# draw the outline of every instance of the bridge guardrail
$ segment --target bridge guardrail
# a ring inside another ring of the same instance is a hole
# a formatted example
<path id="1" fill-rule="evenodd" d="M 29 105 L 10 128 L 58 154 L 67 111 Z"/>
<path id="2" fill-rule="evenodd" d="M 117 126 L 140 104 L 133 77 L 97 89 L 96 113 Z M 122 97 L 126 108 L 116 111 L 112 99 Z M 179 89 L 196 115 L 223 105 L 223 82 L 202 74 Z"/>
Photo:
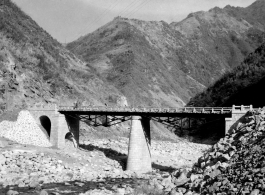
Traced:
<path id="1" fill-rule="evenodd" d="M 209 113 L 213 114 L 214 113 L 218 113 L 220 114 L 225 113 L 232 112 L 233 109 L 238 109 L 238 108 L 242 109 L 242 106 L 236 106 L 232 108 L 230 107 L 193 107 L 173 108 L 165 108 L 145 107 L 116 107 L 96 106 L 84 106 L 80 107 L 70 106 L 59 106 L 58 110 L 61 111 L 91 111 L 112 112 L 141 112 L 162 113 L 173 113 L 177 112 L 188 113 Z M 249 109 L 252 107 L 250 106 L 245 106 L 244 109 Z"/>
<path id="2" fill-rule="evenodd" d="M 241 105 L 242 106 L 237 106 L 233 105 L 232 109 L 233 111 L 238 110 L 242 111 L 249 110 L 253 110 L 253 106 L 251 105 L 247 106 Z"/>

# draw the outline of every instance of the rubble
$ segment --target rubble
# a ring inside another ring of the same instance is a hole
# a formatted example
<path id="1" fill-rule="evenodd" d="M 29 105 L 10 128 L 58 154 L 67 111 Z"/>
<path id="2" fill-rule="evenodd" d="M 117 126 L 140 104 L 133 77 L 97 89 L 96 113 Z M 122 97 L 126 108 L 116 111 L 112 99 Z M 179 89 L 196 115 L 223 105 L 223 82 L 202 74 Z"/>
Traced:
<path id="1" fill-rule="evenodd" d="M 265 149 L 265 111 L 261 109 L 257 111 L 251 111 L 247 113 L 244 120 L 240 122 L 238 126 L 213 146 L 212 150 L 203 155 L 188 173 L 180 172 L 176 173 L 172 173 L 172 182 L 181 182 L 171 191 L 174 192 L 181 193 L 180 187 L 192 192 L 191 194 L 252 194 L 250 195 L 259 194 L 264 194 L 265 190 L 265 157 L 264 153 Z"/>
<path id="2" fill-rule="evenodd" d="M 46 131 L 45 133 L 37 124 L 35 120 L 31 115 L 29 111 L 24 110 L 19 112 L 18 118 L 16 122 L 6 121 L 1 122 L 0 125 L 0 137 L 3 137 L 21 144 L 33 145 L 37 146 L 46 147 L 50 147 L 52 146 L 50 142 L 49 143 L 49 138 Z"/>

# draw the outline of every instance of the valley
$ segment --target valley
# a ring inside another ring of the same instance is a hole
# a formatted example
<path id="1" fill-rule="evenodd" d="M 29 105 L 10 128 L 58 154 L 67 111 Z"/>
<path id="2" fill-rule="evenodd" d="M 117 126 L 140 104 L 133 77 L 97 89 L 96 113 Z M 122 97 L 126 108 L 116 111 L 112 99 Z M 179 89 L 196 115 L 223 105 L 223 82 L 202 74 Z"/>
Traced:
<path id="1" fill-rule="evenodd" d="M 64 194 L 99 195 L 103 194 L 129 195 L 152 194 L 156 195 L 245 194 L 256 195 L 265 193 L 264 165 L 265 114 L 262 89 L 264 85 L 265 49 L 265 0 L 258 0 L 246 7 L 235 7 L 228 5 L 223 8 L 215 7 L 209 10 L 191 13 L 181 21 L 168 23 L 164 21 L 147 21 L 117 16 L 111 21 L 93 32 L 86 34 L 67 44 L 61 44 L 11 0 L 1 0 L 0 5 L 0 194 L 10 195 L 21 194 L 55 195 Z M 112 113 L 114 109 L 135 111 L 138 115 L 128 115 L 128 120 Z M 159 116 L 159 112 L 169 113 L 173 109 L 182 109 L 190 115 Z M 230 115 L 218 120 L 204 115 L 208 112 L 214 115 L 223 114 L 226 108 L 232 109 Z M 146 161 L 150 170 L 128 170 L 129 165 L 134 168 L 145 166 Z M 81 113 L 86 108 L 96 112 L 85 117 Z M 144 111 L 153 109 L 158 111 L 150 117 Z M 65 113 L 60 107 L 72 108 Z M 169 128 L 165 121 L 173 123 L 173 127 Z M 196 113 L 203 115 L 202 119 L 196 118 Z M 111 125 L 115 120 L 123 123 Z M 191 127 L 183 131 L 185 125 Z M 176 133 L 179 127 L 182 133 Z M 140 162 L 135 156 L 141 157 Z"/>

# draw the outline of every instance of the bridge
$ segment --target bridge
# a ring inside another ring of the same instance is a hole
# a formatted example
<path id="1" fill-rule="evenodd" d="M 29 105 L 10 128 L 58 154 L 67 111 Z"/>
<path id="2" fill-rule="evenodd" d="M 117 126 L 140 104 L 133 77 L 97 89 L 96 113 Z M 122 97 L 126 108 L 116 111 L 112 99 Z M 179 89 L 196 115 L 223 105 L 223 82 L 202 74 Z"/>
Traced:
<path id="1" fill-rule="evenodd" d="M 91 126 L 104 126 L 108 127 L 126 121 L 131 121 L 128 156 L 126 169 L 136 171 L 147 171 L 151 170 L 151 159 L 150 146 L 151 142 L 150 135 L 150 121 L 153 120 L 163 124 L 174 129 L 182 129 L 186 127 L 190 128 L 190 118 L 213 118 L 224 119 L 225 125 L 225 134 L 238 123 L 241 117 L 245 115 L 248 110 L 253 110 L 252 106 L 215 107 L 195 107 L 173 108 L 146 108 L 114 107 L 107 107 L 83 106 L 79 107 L 75 106 L 61 106 L 51 105 L 45 106 L 41 105 L 37 105 L 29 109 L 29 110 L 36 120 L 38 124 L 43 126 L 49 134 L 52 145 L 59 148 L 63 148 L 65 144 L 65 136 L 69 131 L 73 133 L 76 140 L 79 142 L 79 123 L 82 121 Z"/>

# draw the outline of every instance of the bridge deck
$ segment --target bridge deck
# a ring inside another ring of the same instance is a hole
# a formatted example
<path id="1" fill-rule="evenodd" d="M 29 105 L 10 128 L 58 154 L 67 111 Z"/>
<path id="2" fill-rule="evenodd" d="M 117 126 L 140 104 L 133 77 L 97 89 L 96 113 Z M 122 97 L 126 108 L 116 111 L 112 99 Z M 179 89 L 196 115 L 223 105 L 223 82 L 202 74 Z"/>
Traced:
<path id="1" fill-rule="evenodd" d="M 158 108 L 138 107 L 134 108 L 130 107 L 106 107 L 100 106 L 102 107 L 84 106 L 80 107 L 68 106 L 60 106 L 58 109 L 59 112 L 64 113 L 83 115 L 104 115 L 127 116 L 131 115 L 148 116 L 162 116 L 160 117 L 166 116 L 164 117 L 171 116 L 181 116 L 185 115 L 194 116 L 199 116 L 206 115 L 204 116 L 221 115 L 230 116 L 232 112 L 232 107 L 194 107 L 172 108 Z"/>

